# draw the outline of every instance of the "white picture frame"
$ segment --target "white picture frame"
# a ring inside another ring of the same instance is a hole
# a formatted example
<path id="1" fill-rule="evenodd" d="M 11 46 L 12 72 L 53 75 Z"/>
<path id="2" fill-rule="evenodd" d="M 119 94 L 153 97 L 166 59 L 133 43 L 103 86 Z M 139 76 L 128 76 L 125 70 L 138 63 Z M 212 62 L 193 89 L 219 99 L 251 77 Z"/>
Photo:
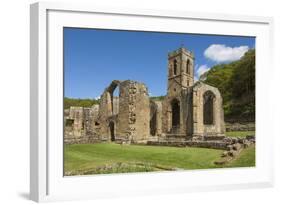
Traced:
<path id="1" fill-rule="evenodd" d="M 31 5 L 30 22 L 30 52 L 31 78 L 30 89 L 31 93 L 30 100 L 31 115 L 30 140 L 30 198 L 36 202 L 59 200 L 86 199 L 107 197 L 140 195 L 149 194 L 178 193 L 182 192 L 260 187 L 268 187 L 273 186 L 273 133 L 270 134 L 270 124 L 273 114 L 266 111 L 266 107 L 270 106 L 269 87 L 263 86 L 266 82 L 270 87 L 269 74 L 265 68 L 271 68 L 273 44 L 273 19 L 269 17 L 239 16 L 234 15 L 175 11 L 166 11 L 114 8 L 98 8 L 94 5 L 62 3 L 53 3 L 40 2 Z M 63 114 L 62 110 L 63 92 L 62 30 L 63 26 L 74 27 L 153 31 L 184 32 L 189 33 L 211 34 L 256 36 L 256 140 L 256 168 L 243 168 L 200 170 L 169 172 L 122 174 L 76 177 L 63 177 L 63 143 L 62 128 Z"/>

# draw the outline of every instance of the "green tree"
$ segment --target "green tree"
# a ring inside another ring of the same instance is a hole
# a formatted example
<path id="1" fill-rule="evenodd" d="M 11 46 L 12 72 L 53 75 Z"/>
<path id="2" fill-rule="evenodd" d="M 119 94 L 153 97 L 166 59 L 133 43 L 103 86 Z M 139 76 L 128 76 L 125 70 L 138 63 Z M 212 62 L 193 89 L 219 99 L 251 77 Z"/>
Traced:
<path id="1" fill-rule="evenodd" d="M 225 120 L 242 120 L 253 121 L 255 117 L 255 49 L 252 49 L 245 53 L 245 54 L 240 60 L 227 64 L 223 64 L 217 65 L 213 67 L 203 76 L 199 79 L 206 83 L 216 87 L 220 90 L 223 98 L 223 103 L 225 115 Z"/>
<path id="2" fill-rule="evenodd" d="M 65 97 L 64 100 L 64 108 L 67 109 L 71 107 L 71 106 L 86 107 L 90 107 L 94 105 L 94 104 L 98 104 L 99 102 L 99 100 L 93 99 L 85 99 L 75 98 L 71 98 Z"/>

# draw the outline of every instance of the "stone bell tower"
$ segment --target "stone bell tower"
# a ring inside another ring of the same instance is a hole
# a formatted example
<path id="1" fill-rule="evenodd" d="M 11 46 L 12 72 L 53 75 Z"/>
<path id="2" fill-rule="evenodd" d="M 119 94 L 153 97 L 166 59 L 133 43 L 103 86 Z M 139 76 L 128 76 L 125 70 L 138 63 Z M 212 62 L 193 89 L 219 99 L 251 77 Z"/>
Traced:
<path id="1" fill-rule="evenodd" d="M 194 81 L 193 74 L 194 76 L 194 57 L 193 53 L 189 51 L 185 48 L 184 47 L 180 47 L 180 48 L 176 50 L 169 53 L 168 54 L 168 83 L 167 94 L 170 96 L 177 96 L 182 90 L 187 88 L 193 85 Z"/>

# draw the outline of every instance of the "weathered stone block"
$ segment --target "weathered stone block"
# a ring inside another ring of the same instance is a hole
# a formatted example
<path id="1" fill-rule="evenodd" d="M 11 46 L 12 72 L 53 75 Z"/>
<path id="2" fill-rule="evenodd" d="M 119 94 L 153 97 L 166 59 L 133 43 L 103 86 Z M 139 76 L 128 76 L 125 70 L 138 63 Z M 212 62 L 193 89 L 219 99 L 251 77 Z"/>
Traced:
<path id="1" fill-rule="evenodd" d="M 239 143 L 237 143 L 233 145 L 233 150 L 236 150 L 237 151 L 241 149 L 242 147 L 243 146 Z"/>

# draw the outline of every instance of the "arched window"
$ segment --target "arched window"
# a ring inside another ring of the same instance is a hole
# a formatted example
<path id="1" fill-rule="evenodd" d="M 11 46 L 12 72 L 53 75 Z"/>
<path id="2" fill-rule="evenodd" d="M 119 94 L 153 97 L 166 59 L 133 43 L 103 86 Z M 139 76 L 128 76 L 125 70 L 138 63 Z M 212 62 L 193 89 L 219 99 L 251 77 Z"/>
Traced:
<path id="1" fill-rule="evenodd" d="M 189 74 L 190 74 L 190 62 L 188 58 L 186 65 L 186 73 Z"/>
<path id="2" fill-rule="evenodd" d="M 215 95 L 210 91 L 206 91 L 203 96 L 204 101 L 203 116 L 203 121 L 205 125 L 209 125 L 214 124 L 214 105 Z"/>
<path id="3" fill-rule="evenodd" d="M 179 127 L 180 123 L 180 103 L 177 99 L 173 99 L 175 100 L 172 100 L 171 104 L 172 112 L 172 127 Z"/>
<path id="4" fill-rule="evenodd" d="M 174 75 L 177 75 L 177 62 L 176 58 L 173 62 L 173 67 Z"/>
<path id="5" fill-rule="evenodd" d="M 114 90 L 112 94 L 112 114 L 115 115 L 119 113 L 119 97 L 120 95 L 119 84 Z"/>

